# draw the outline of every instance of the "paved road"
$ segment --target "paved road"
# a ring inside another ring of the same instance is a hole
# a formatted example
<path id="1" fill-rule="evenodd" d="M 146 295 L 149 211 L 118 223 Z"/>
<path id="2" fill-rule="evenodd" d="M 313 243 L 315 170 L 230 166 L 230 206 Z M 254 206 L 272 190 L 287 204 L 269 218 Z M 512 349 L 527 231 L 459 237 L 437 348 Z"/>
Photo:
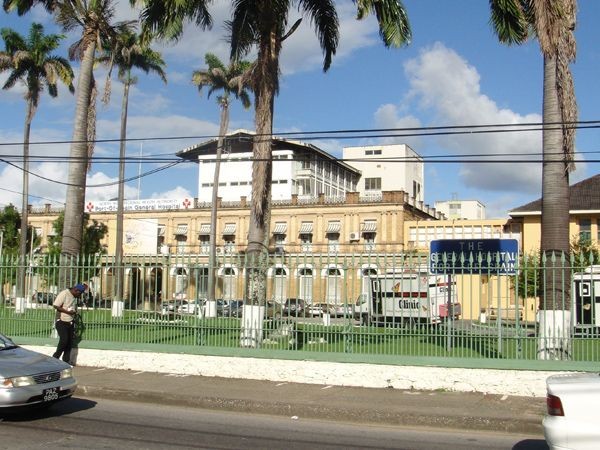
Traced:
<path id="1" fill-rule="evenodd" d="M 1 423 L 2 435 L 0 447 L 9 449 L 56 448 L 98 449 L 103 448 L 135 449 L 194 448 L 227 449 L 384 449 L 439 450 L 458 449 L 462 450 L 499 449 L 541 450 L 547 448 L 545 442 L 537 436 L 483 432 L 425 429 L 411 429 L 381 425 L 351 424 L 293 416 L 272 416 L 261 414 L 247 414 L 150 403 L 129 402 L 103 399 L 75 398 L 54 406 L 48 411 L 11 417 Z"/>

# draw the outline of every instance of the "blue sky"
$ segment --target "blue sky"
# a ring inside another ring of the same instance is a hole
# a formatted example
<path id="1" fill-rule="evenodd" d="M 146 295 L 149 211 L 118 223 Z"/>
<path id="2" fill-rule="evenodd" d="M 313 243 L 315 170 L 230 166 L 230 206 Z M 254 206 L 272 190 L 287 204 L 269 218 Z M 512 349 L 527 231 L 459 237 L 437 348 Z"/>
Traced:
<path id="1" fill-rule="evenodd" d="M 514 48 L 500 45 L 490 27 L 487 0 L 404 0 L 413 29 L 413 40 L 407 48 L 385 49 L 379 40 L 374 20 L 355 21 L 353 2 L 339 1 L 341 42 L 331 68 L 326 74 L 321 71 L 322 56 L 314 32 L 306 20 L 286 42 L 282 55 L 280 93 L 275 102 L 275 133 L 290 132 L 540 122 L 542 103 L 542 59 L 537 42 Z M 204 67 L 204 55 L 209 50 L 225 60 L 229 54 L 221 23 L 228 17 L 230 1 L 217 0 L 211 9 L 215 25 L 211 31 L 202 32 L 192 26 L 186 27 L 183 38 L 177 44 L 155 43 L 154 48 L 161 51 L 167 63 L 167 86 L 156 77 L 139 74 L 139 82 L 131 92 L 128 126 L 129 138 L 199 136 L 195 139 L 148 140 L 128 143 L 127 156 L 172 156 L 179 150 L 218 133 L 218 112 L 214 97 L 200 96 L 190 81 L 192 71 Z M 541 164 L 471 164 L 459 163 L 427 163 L 425 167 L 425 195 L 427 203 L 453 198 L 481 201 L 486 207 L 488 218 L 505 217 L 510 209 L 541 197 Z M 310 142 L 339 157 L 343 147 L 379 143 L 407 143 L 422 156 L 445 156 L 510 154 L 517 160 L 541 151 L 541 135 L 536 132 L 448 136 L 389 138 L 321 139 Z M 580 120 L 599 120 L 597 80 L 600 74 L 600 38 L 596 20 L 600 15 L 600 1 L 580 0 L 576 35 L 579 48 L 573 70 Z M 182 164 L 143 178 L 127 184 L 126 198 L 172 198 L 197 195 L 197 167 L 192 164 Z M 72 133 L 75 99 L 63 88 L 57 100 L 44 95 L 32 126 L 32 141 L 70 140 Z M 0 92 L 0 142 L 18 144 L 2 146 L 1 155 L 21 155 L 25 104 L 21 87 Z M 46 161 L 32 163 L 31 172 L 47 179 L 30 176 L 30 204 L 64 202 L 67 164 Z M 585 128 L 577 132 L 576 146 L 579 163 L 571 178 L 572 183 L 598 173 L 597 154 L 598 130 Z M 88 178 L 88 186 L 112 184 L 104 187 L 88 187 L 87 200 L 106 200 L 116 197 L 117 164 L 94 163 Z M 97 133 L 98 139 L 118 139 L 122 88 L 115 80 L 109 105 L 99 105 Z M 0 204 L 21 204 L 21 170 L 0 162 L 2 185 Z M 60 32 L 45 11 L 37 10 L 25 17 L 0 13 L 0 27 L 12 27 L 25 35 L 32 20 L 43 23 L 47 32 Z M 253 129 L 253 111 L 233 106 L 230 127 Z M 69 144 L 34 145 L 31 155 L 69 155 Z M 98 143 L 95 156 L 116 156 L 119 148 L 116 144 Z M 120 19 L 135 18 L 127 0 L 116 4 Z M 137 162 L 126 166 L 126 177 L 136 176 L 141 169 Z M 141 167 L 143 173 L 161 165 L 146 161 Z M 77 36 L 65 38 L 62 55 Z M 101 67 L 95 73 L 100 86 L 105 72 Z M 7 74 L 0 74 L 0 83 L 4 83 Z M 298 17 L 293 11 L 290 24 Z"/>

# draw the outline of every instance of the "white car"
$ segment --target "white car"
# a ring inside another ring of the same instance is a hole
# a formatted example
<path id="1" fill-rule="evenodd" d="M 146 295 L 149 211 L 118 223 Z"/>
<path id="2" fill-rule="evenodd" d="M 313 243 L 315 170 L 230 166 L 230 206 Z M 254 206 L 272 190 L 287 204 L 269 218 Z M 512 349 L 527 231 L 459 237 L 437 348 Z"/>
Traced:
<path id="1" fill-rule="evenodd" d="M 551 450 L 595 450 L 600 448 L 600 410 L 598 406 L 600 402 L 600 373 L 574 373 L 549 376 L 547 380 L 547 414 L 543 421 L 544 435 Z"/>

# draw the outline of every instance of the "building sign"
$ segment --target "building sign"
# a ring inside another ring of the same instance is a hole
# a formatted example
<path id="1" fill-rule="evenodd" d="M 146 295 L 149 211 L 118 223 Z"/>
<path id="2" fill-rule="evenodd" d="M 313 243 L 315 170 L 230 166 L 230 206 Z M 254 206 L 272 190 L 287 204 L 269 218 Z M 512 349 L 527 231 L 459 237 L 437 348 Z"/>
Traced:
<path id="1" fill-rule="evenodd" d="M 518 258 L 518 241 L 514 239 L 445 239 L 443 240 L 432 240 L 430 246 L 430 255 L 429 260 L 430 272 L 434 274 L 482 274 L 489 273 L 493 275 L 515 275 Z"/>
<path id="2" fill-rule="evenodd" d="M 124 221 L 123 227 L 124 231 L 123 236 L 123 255 L 152 255 L 157 254 L 157 252 L 158 219 L 142 219 L 128 219 Z"/>
<path id="3" fill-rule="evenodd" d="M 188 198 L 182 198 L 178 199 L 154 199 L 132 200 L 125 200 L 123 205 L 124 211 L 159 211 L 170 210 L 187 209 L 192 206 L 192 201 Z M 117 212 L 118 201 L 89 201 L 86 205 L 86 212 Z"/>

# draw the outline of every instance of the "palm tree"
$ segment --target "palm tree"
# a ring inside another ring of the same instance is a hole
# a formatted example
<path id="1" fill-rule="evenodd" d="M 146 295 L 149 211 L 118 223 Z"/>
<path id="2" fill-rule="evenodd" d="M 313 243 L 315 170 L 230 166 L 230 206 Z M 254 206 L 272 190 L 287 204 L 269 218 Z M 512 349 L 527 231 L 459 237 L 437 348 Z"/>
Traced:
<path id="1" fill-rule="evenodd" d="M 557 0 L 550 2 L 542 0 L 490 0 L 492 25 L 501 42 L 509 44 L 522 44 L 531 36 L 537 37 L 544 60 L 543 94 L 543 131 L 542 216 L 541 255 L 544 266 L 544 284 L 543 295 L 540 300 L 540 331 L 538 353 L 539 359 L 570 359 L 570 290 L 571 282 L 568 267 L 570 245 L 569 238 L 569 172 L 573 170 L 574 136 L 573 122 L 577 121 L 577 108 L 572 77 L 569 67 L 576 55 L 576 43 L 574 35 L 576 6 L 576 0 Z"/>
<path id="2" fill-rule="evenodd" d="M 234 2 L 233 18 L 229 23 L 232 59 L 237 59 L 256 45 L 258 49 L 257 61 L 251 77 L 251 86 L 255 96 L 255 118 L 256 136 L 253 146 L 253 176 L 251 210 L 247 254 L 247 298 L 250 303 L 259 304 L 264 302 L 266 295 L 266 253 L 264 249 L 268 248 L 271 199 L 272 165 L 272 140 L 274 101 L 279 89 L 279 57 L 284 40 L 290 36 L 299 24 L 299 20 L 286 32 L 289 10 L 294 5 L 310 19 L 319 40 L 324 56 L 323 70 L 327 72 L 337 48 L 339 25 L 335 3 L 331 1 L 301 1 L 281 0 L 273 2 L 254 2 L 239 0 Z M 410 40 L 410 29 L 406 13 L 400 1 L 355 0 L 358 11 L 357 18 L 362 19 L 371 13 L 375 14 L 379 24 L 380 34 L 386 46 L 401 46 Z"/>
<path id="3" fill-rule="evenodd" d="M 72 94 L 74 92 L 73 81 L 74 74 L 69 62 L 64 58 L 50 54 L 59 47 L 61 41 L 66 36 L 54 34 L 45 35 L 42 24 L 32 23 L 27 39 L 23 38 L 20 34 L 9 28 L 0 29 L 0 34 L 5 44 L 5 51 L 0 52 L 0 72 L 7 70 L 11 71 L 2 89 L 10 89 L 18 82 L 22 82 L 26 86 L 25 99 L 27 104 L 24 127 L 23 162 L 23 184 L 21 222 L 20 249 L 21 261 L 17 286 L 18 291 L 17 296 L 22 299 L 26 294 L 25 289 L 25 255 L 27 255 L 28 213 L 29 140 L 32 121 L 38 106 L 40 97 L 46 86 L 50 97 L 56 97 L 58 93 L 57 85 L 59 81 L 65 84 Z"/>
<path id="4" fill-rule="evenodd" d="M 246 298 L 248 303 L 259 304 L 264 302 L 266 295 L 266 256 L 264 250 L 267 246 L 270 215 L 272 168 L 271 149 L 274 101 L 279 85 L 279 59 L 282 43 L 299 26 L 299 20 L 287 31 L 289 9 L 295 5 L 301 13 L 308 16 L 314 28 L 324 55 L 324 71 L 329 68 L 338 44 L 339 25 L 334 0 L 274 0 L 269 2 L 257 0 L 233 0 L 233 19 L 228 24 L 230 32 L 232 60 L 237 60 L 248 52 L 255 45 L 258 49 L 258 58 L 249 76 L 251 88 L 255 96 L 255 117 L 256 137 L 253 144 L 253 178 L 251 208 L 247 254 L 247 269 Z M 192 2 L 175 2 L 167 4 L 161 0 L 140 0 L 145 7 L 141 14 L 144 27 L 151 32 L 157 32 L 161 37 L 176 39 L 181 36 L 184 21 L 188 19 L 205 28 L 212 24 L 207 8 L 208 0 L 199 0 Z M 386 46 L 399 46 L 407 43 L 411 36 L 407 15 L 400 0 L 353 0 L 357 7 L 357 19 L 362 19 L 373 13 L 377 18 L 381 38 Z M 129 0 L 134 4 L 139 2 Z"/>
<path id="5" fill-rule="evenodd" d="M 123 30 L 131 27 L 131 22 L 112 23 L 114 15 L 113 0 L 4 0 L 3 5 L 7 13 L 16 10 L 19 15 L 26 13 L 34 6 L 40 4 L 53 14 L 58 25 L 66 32 L 81 29 L 81 38 L 69 48 L 69 55 L 71 59 L 81 60 L 77 89 L 75 118 L 72 141 L 70 151 L 68 182 L 62 246 L 60 283 L 67 285 L 72 281 L 68 279 L 69 268 L 82 250 L 83 217 L 86 185 L 86 177 L 93 148 L 93 140 L 89 136 L 95 132 L 95 122 L 93 66 L 97 47 L 103 43 L 112 41 L 119 30 Z"/>
<path id="6" fill-rule="evenodd" d="M 130 30 L 126 30 L 118 34 L 110 46 L 105 44 L 98 61 L 107 65 L 112 69 L 113 65 L 118 68 L 118 77 L 124 86 L 122 102 L 120 137 L 119 175 L 116 235 L 115 263 L 118 274 L 116 290 L 116 301 L 123 301 L 123 281 L 124 281 L 122 264 L 123 254 L 123 226 L 124 204 L 124 188 L 127 120 L 130 86 L 137 83 L 137 77 L 132 77 L 132 69 L 140 69 L 147 74 L 152 72 L 158 75 L 163 82 L 167 82 L 165 71 L 165 63 L 160 54 L 149 47 L 147 43 L 143 43 L 139 35 Z M 110 86 L 107 82 L 107 94 L 105 101 L 109 99 Z"/>
<path id="7" fill-rule="evenodd" d="M 208 290 L 207 296 L 209 301 L 215 301 L 216 238 L 217 220 L 217 201 L 221 159 L 225 136 L 228 130 L 229 118 L 230 96 L 233 96 L 241 101 L 244 108 L 248 109 L 251 105 L 250 97 L 242 82 L 243 76 L 251 68 L 251 63 L 247 61 L 232 62 L 226 67 L 215 54 L 207 53 L 204 58 L 208 69 L 194 71 L 192 77 L 192 83 L 198 86 L 199 93 L 204 86 L 209 89 L 206 97 L 210 98 L 211 94 L 217 91 L 223 91 L 223 95 L 217 96 L 217 102 L 221 110 L 220 119 L 220 125 L 213 181 L 211 213 L 209 252 L 209 267 Z"/>

